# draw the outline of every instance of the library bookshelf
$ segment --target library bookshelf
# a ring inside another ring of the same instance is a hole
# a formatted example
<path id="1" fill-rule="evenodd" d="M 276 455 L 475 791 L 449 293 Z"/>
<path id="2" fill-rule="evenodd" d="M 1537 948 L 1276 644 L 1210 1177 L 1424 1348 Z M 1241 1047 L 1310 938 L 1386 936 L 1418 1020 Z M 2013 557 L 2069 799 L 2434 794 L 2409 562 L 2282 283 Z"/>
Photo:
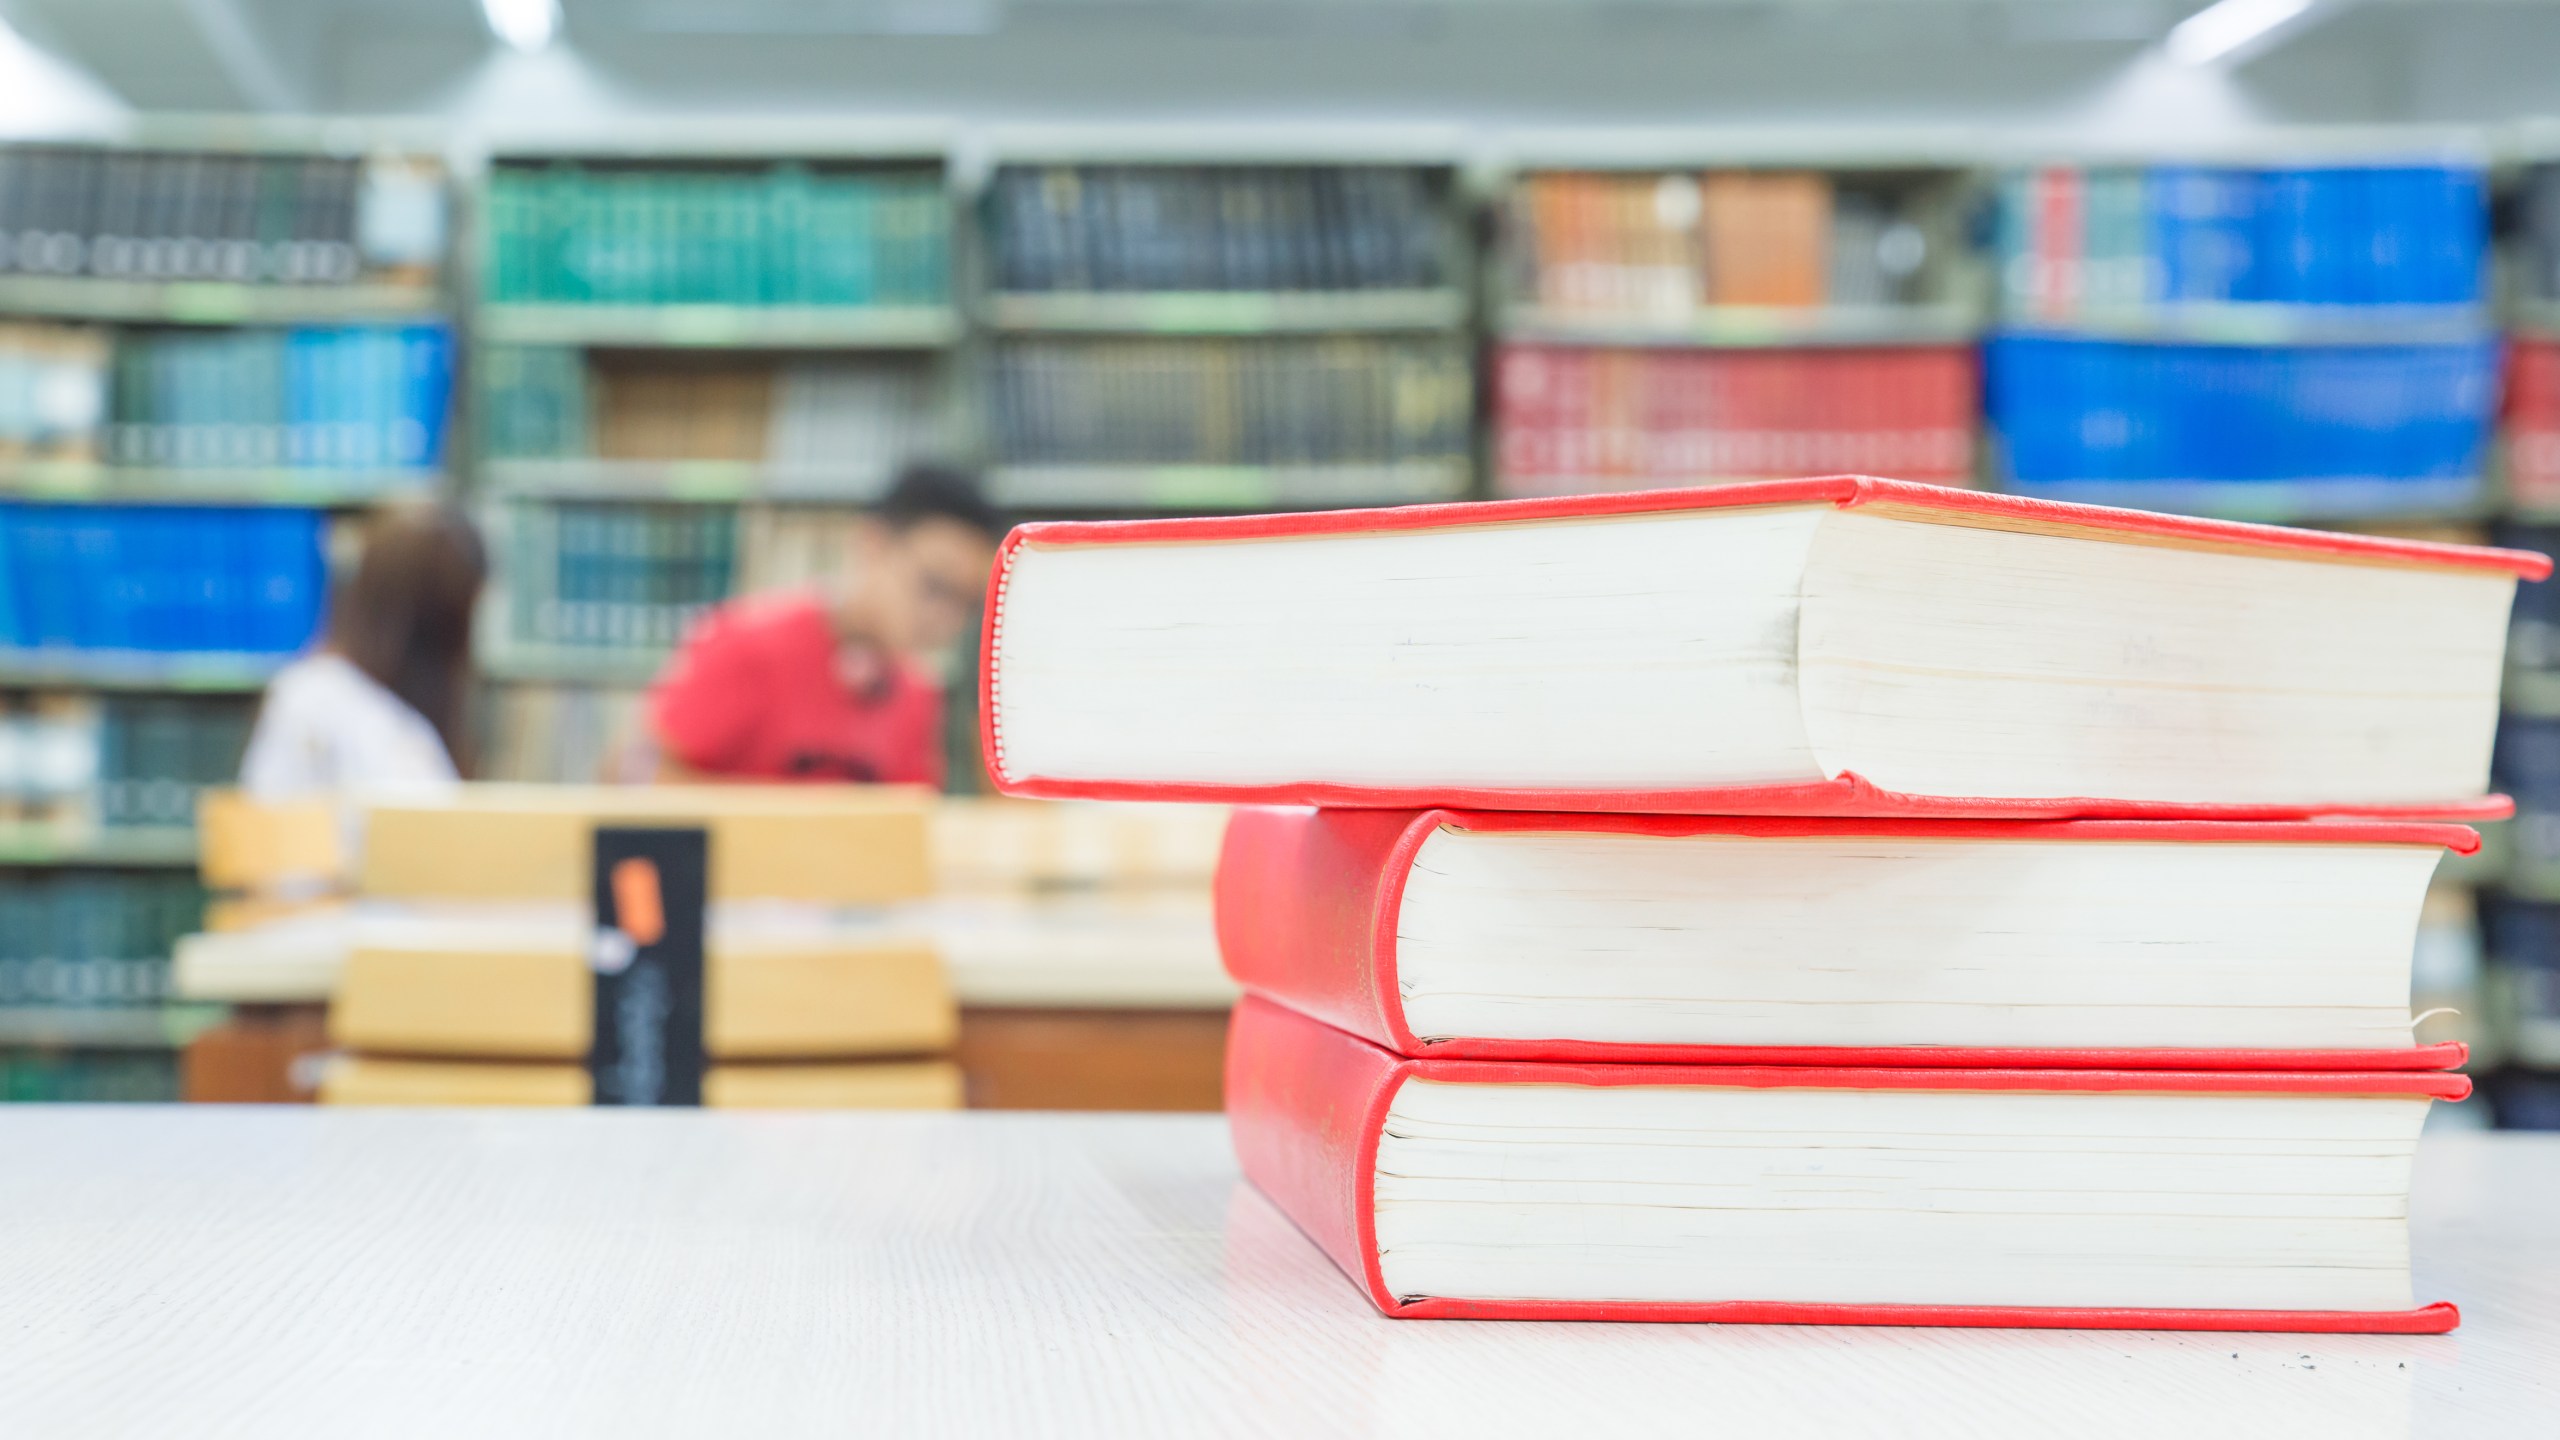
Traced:
<path id="1" fill-rule="evenodd" d="M 10 1098 L 175 1098 L 174 1051 L 223 1012 L 172 1001 L 170 944 L 202 921 L 192 803 L 199 787 L 232 780 L 260 688 L 317 626 L 336 532 L 371 505 L 441 493 L 454 363 L 446 250 L 455 192 L 450 167 L 433 148 L 379 126 L 143 125 L 118 140 L 0 145 L 0 404 L 0 614 L 0 978 L 0 1067 Z"/>
<path id="2" fill-rule="evenodd" d="M 968 328 L 954 285 L 957 220 L 947 143 L 931 134 L 819 134 L 785 126 L 765 134 L 630 137 L 496 148 L 487 158 L 472 228 L 472 495 L 497 561 L 478 629 L 477 655 L 487 680 L 492 766 L 499 779 L 588 779 L 633 728 L 640 693 L 692 618 L 735 592 L 823 582 L 843 561 L 845 527 L 882 492 L 900 457 L 967 455 L 954 363 Z"/>

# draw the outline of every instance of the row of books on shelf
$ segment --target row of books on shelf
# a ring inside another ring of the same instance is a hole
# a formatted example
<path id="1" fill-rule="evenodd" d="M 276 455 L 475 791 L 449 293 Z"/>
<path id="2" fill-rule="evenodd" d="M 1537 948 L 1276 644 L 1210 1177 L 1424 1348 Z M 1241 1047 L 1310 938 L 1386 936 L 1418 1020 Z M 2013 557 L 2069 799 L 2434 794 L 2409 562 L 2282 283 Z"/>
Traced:
<path id="1" fill-rule="evenodd" d="M 1913 218 L 1911 197 L 1901 191 L 1842 185 L 1832 177 L 1808 171 L 1717 171 L 1703 174 L 1538 172 L 1522 179 L 1506 213 L 1513 294 L 1559 311 L 1673 316 L 1700 306 L 1873 306 L 1912 302 L 1933 248 L 1927 228 Z"/>
<path id="2" fill-rule="evenodd" d="M 1271 166 L 1235 167 L 1058 165 L 1006 167 L 997 171 L 988 201 L 997 289 L 1018 292 L 1310 291 L 1432 288 L 1447 285 L 1454 235 L 1445 180 L 1427 169 L 1399 166 Z"/>
<path id="3" fill-rule="evenodd" d="M 787 163 L 747 170 L 591 166 L 564 162 L 550 165 L 499 164 L 488 178 L 485 296 L 499 303 L 688 304 L 827 306 L 910 306 L 946 303 L 949 290 L 951 204 L 938 171 L 920 168 L 858 173 Z"/>
<path id="4" fill-rule="evenodd" d="M 51 693 L 16 696 L 0 706 L 0 817 L 53 823 L 68 828 L 192 825 L 199 789 L 228 783 L 237 775 L 254 716 L 254 703 L 234 696 Z"/>
<path id="5" fill-rule="evenodd" d="M 421 279 L 439 263 L 446 246 L 445 178 L 434 162 L 414 157 L 204 153 L 50 145 L 0 147 L 0 273 L 162 281 L 320 283 L 347 282 L 390 272 L 389 278 Z"/>
<path id="6" fill-rule="evenodd" d="M 712 504 L 579 503 L 513 505 L 508 515 L 501 557 L 508 596 L 508 634 L 519 643 L 652 649 L 671 644 L 703 606 L 737 593 L 828 590 L 849 578 L 862 511 L 816 506 L 736 507 Z M 556 702 L 578 717 L 619 715 L 615 693 L 591 694 L 579 686 L 524 686 L 516 698 L 533 707 L 534 722 Z M 587 765 L 545 765 L 506 770 L 519 778 L 591 780 Z M 496 715 L 496 734 L 512 734 L 519 712 L 502 708 Z M 564 733 L 585 721 L 560 721 Z"/>
<path id="7" fill-rule="evenodd" d="M 2361 478 L 2384 480 L 2461 480 L 2481 474 L 2497 399 L 2499 351 L 2494 341 L 2422 345 L 2279 347 L 2128 343 L 2026 334 L 1996 335 L 1985 349 L 1988 421 L 2002 442 L 2009 478 L 2028 484 L 2120 480 L 2271 481 Z"/>
<path id="8" fill-rule="evenodd" d="M 0 1101 L 24 1103 L 172 1103 L 180 1098 L 178 1062 L 174 1052 L 142 1050 L 64 1050 L 46 1049 L 0 1049 Z"/>
<path id="9" fill-rule="evenodd" d="M 0 647 L 285 655 L 302 648 L 317 626 L 325 596 L 324 513 L 295 507 L 212 508 L 156 505 L 75 505 L 0 501 Z"/>
<path id="10" fill-rule="evenodd" d="M 131 332 L 116 337 L 87 326 L 0 325 L 0 458 L 98 462 L 153 468 L 429 469 L 442 461 L 454 362 L 452 336 L 442 325 Z"/>
<path id="11" fill-rule="evenodd" d="M 155 1004 L 170 999 L 169 962 L 179 937 L 201 928 L 206 895 L 193 875 L 174 871 L 40 870 L 0 873 L 0 1006 L 43 1005 Z"/>
<path id="12" fill-rule="evenodd" d="M 510 508 L 502 553 L 507 641 L 518 645 L 648 651 L 670 648 L 703 611 L 732 593 L 737 572 L 738 511 L 729 506 L 680 504 L 570 504 L 519 504 Z"/>
<path id="13" fill-rule="evenodd" d="M 491 458 L 516 459 L 594 457 L 643 460 L 732 459 L 810 470 L 876 467 L 935 448 L 941 435 L 928 368 L 898 360 L 810 360 L 775 364 L 724 357 L 587 356 L 573 349 L 501 346 L 484 356 L 478 392 L 483 445 Z"/>
<path id="14" fill-rule="evenodd" d="M 343 326 L 198 332 L 152 332 L 125 336 L 115 345 L 113 398 L 106 454 L 117 464 L 158 467 L 261 467 L 365 469 L 436 467 L 443 459 L 454 364 L 452 335 L 440 324 L 394 327 Z"/>
<path id="15" fill-rule="evenodd" d="M 1474 390 L 1471 360 L 1464 346 L 1449 341 L 1345 337 L 1261 340 L 1017 341 L 1000 346 L 993 359 L 993 447 L 1002 463 L 1027 465 L 1268 465 L 1370 463 L 1465 457 L 1469 453 Z"/>
<path id="16" fill-rule="evenodd" d="M 2333 306 L 2477 304 L 2486 283 L 2489 234 L 2485 176 L 2477 166 L 2409 164 L 2270 168 L 2186 166 L 2041 168 L 2009 175 L 2000 186 L 1996 249 L 2005 301 L 2014 317 L 2065 321 L 2084 312 L 2183 303 L 2268 303 Z"/>
<path id="17" fill-rule="evenodd" d="M 1732 351 L 1621 350 L 1510 344 L 1498 353 L 1495 391 L 1496 468 L 1505 494 L 1551 493 L 1549 482 L 1599 478 L 1678 481 L 1831 473 L 1868 473 L 1961 483 L 1972 474 L 1977 376 L 1970 347 Z"/>

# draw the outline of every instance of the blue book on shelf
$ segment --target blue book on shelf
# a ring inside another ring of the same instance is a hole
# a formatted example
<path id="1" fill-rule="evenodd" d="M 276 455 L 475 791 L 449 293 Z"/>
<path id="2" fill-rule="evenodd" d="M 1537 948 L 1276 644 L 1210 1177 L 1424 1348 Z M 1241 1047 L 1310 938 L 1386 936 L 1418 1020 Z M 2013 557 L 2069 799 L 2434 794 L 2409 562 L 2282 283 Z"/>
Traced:
<path id="1" fill-rule="evenodd" d="M 1993 337 L 1986 350 L 1990 422 L 2003 443 L 2009 478 L 2024 489 L 2157 482 L 2261 485 L 2300 482 L 2344 484 L 2376 508 L 2372 486 L 2411 487 L 2421 505 L 2454 503 L 2481 472 L 2495 405 L 2498 351 L 2495 339 L 2428 345 L 2265 347 L 2131 343 L 2006 333 Z"/>
<path id="2" fill-rule="evenodd" d="M 212 563 L 213 535 L 229 512 L 206 508 L 197 524 L 185 524 L 178 516 L 160 512 L 136 516 L 138 566 L 147 577 L 140 609 L 141 648 L 168 653 L 184 653 L 202 648 L 201 637 L 211 599 L 206 582 L 207 567 Z"/>
<path id="3" fill-rule="evenodd" d="M 2313 192 L 2318 183 L 2318 172 L 2291 169 L 2266 171 L 2261 178 L 2256 250 L 2258 263 L 2256 293 L 2252 298 L 2275 303 L 2312 304 L 2320 269 L 2318 256 L 2319 242 L 2313 228 L 2318 208 Z"/>
<path id="4" fill-rule="evenodd" d="M 288 333 L 286 378 L 286 464 L 296 467 L 314 467 L 322 464 L 319 406 L 322 377 L 322 352 L 327 340 L 323 331 L 300 327 Z"/>
<path id="5" fill-rule="evenodd" d="M 286 507 L 270 507 L 251 513 L 258 523 L 253 544 L 242 547 L 249 558 L 249 588 L 254 614 L 248 626 L 248 648 L 270 654 L 288 654 L 304 648 L 316 631 L 325 595 L 325 565 L 323 549 L 325 514 L 317 510 Z"/>
<path id="6" fill-rule="evenodd" d="M 2414 268 L 2421 278 L 2413 287 L 2420 303 L 2467 305 L 2480 303 L 2484 292 L 2489 245 L 2485 176 L 2477 167 L 2442 166 L 2415 172 L 2411 181 L 2411 207 L 2425 222 Z"/>
<path id="7" fill-rule="evenodd" d="M 66 554 L 68 538 L 60 521 L 64 506 L 42 504 L 7 504 L 13 577 L 18 587 L 18 612 L 22 626 L 21 643 L 33 647 L 69 646 L 76 643 L 70 570 Z"/>
<path id="8" fill-rule="evenodd" d="M 115 523 L 122 518 L 113 507 L 55 506 L 54 524 L 61 539 L 59 576 L 67 595 L 67 643 L 78 648 L 95 648 L 115 642 L 131 645 L 125 616 L 109 617 L 115 574 Z"/>
<path id="9" fill-rule="evenodd" d="M 2258 252 L 2258 174 L 2228 167 L 2178 166 L 2152 169 L 2148 191 L 2148 226 L 2163 301 L 2191 305 L 2217 305 L 2255 298 L 2255 256 Z"/>
<path id="10" fill-rule="evenodd" d="M 240 619 L 248 581 L 240 565 L 240 537 L 244 526 L 255 523 L 261 512 L 256 506 L 204 511 L 202 521 L 189 527 L 196 557 L 191 568 L 200 601 L 183 617 L 172 648 L 193 652 L 233 652 L 248 649 Z"/>
<path id="11" fill-rule="evenodd" d="M 450 330 L 440 325 L 408 326 L 400 335 L 403 364 L 403 384 L 395 464 L 408 467 L 431 468 L 442 466 L 454 367 Z"/>
<path id="12" fill-rule="evenodd" d="M 19 648 L 27 644 L 24 626 L 19 613 L 19 593 L 14 538 L 14 507 L 0 506 L 0 648 Z"/>
<path id="13" fill-rule="evenodd" d="M 2431 286 L 2426 271 L 2432 257 L 2430 177 L 2425 170 L 2384 165 L 2363 172 L 2366 222 L 2357 254 L 2368 267 L 2367 298 L 2373 304 L 2392 306 L 2429 303 Z"/>

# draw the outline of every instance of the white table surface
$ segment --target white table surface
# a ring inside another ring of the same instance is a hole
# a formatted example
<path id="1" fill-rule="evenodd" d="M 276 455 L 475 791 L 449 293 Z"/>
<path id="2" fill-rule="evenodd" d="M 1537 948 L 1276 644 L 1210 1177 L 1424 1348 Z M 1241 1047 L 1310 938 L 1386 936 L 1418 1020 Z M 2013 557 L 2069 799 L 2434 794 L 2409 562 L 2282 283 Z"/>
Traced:
<path id="1" fill-rule="evenodd" d="M 2446 1337 L 2333 1337 L 1386 1321 L 1237 1176 L 1216 1117 L 358 1111 L 0 1107 L 0 1436 L 1504 1435 L 1797 1436 L 2560 1437 L 2560 1138 L 2450 1135 L 2425 1142 L 2413 1217 L 2421 1298 L 2459 1301 L 2465 1326 Z"/>

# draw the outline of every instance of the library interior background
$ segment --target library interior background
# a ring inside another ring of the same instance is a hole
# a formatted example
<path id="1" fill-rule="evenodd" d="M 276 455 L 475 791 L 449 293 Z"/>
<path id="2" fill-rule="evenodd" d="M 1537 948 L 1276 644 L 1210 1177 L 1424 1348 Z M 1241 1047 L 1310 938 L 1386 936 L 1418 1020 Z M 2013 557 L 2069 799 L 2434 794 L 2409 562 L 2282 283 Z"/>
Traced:
<path id="1" fill-rule="evenodd" d="M 582 1103 L 579 941 L 481 973 L 468 1017 L 399 959 L 402 944 L 589 897 L 585 820 L 711 811 L 743 901 L 881 906 L 899 918 L 855 1004 L 804 974 L 759 999 L 714 991 L 709 1104 L 1215 1110 L 1228 1006 L 1209 897 L 1224 815 L 1213 809 L 994 797 L 980 755 L 976 536 L 1011 521 L 1313 510 L 1857 473 L 2190 514 L 2560 551 L 2560 6 L 2484 0 L 1203 0 L 0 0 L 0 1099 L 63 1102 Z M 2517 598 L 2494 767 L 2517 812 L 2437 875 L 2414 956 L 2420 1039 L 2467 1042 L 2480 1091 L 2430 1124 L 2560 1129 L 2560 591 L 2528 583 Z M 855 755 L 731 742 L 757 705 L 821 710 L 839 690 L 860 699 Z M 867 641 L 826 696 L 740 693 L 755 646 L 828 648 L 851 627 Z M 862 863 L 814 867 L 785 824 L 810 780 L 897 782 L 813 823 Z M 397 798 L 454 776 L 494 786 L 490 832 Z"/>

